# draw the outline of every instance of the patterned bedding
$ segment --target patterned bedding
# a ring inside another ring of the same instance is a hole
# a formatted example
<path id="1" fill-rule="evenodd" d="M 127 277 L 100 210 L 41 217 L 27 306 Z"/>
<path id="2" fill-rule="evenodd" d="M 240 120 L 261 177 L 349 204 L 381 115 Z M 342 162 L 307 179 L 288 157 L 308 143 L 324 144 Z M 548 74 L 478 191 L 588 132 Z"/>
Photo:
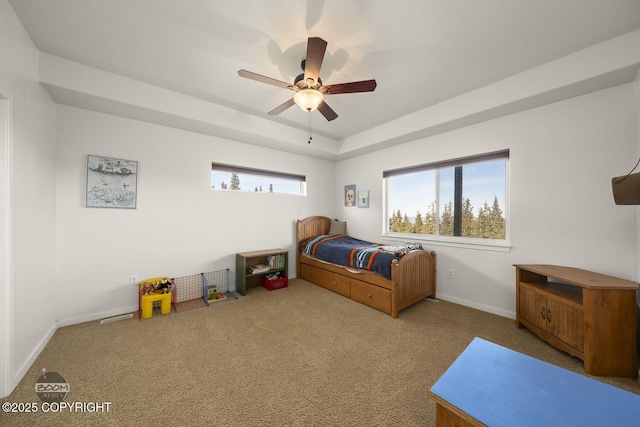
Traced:
<path id="1" fill-rule="evenodd" d="M 300 242 L 300 250 L 308 255 L 324 261 L 344 266 L 372 271 L 391 280 L 391 264 L 394 259 L 399 260 L 401 256 L 413 249 L 422 249 L 415 244 L 387 246 L 361 240 L 342 234 L 316 236 Z"/>

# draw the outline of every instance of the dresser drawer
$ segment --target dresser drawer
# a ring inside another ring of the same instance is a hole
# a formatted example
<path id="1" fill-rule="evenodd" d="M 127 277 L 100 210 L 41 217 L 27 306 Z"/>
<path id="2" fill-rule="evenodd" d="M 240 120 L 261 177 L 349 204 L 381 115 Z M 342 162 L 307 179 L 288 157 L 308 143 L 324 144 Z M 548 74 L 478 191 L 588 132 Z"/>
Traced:
<path id="1" fill-rule="evenodd" d="M 386 313 L 390 313 L 391 309 L 391 292 L 390 290 L 373 285 L 353 280 L 351 282 L 351 297 L 352 299 L 377 309 Z"/>

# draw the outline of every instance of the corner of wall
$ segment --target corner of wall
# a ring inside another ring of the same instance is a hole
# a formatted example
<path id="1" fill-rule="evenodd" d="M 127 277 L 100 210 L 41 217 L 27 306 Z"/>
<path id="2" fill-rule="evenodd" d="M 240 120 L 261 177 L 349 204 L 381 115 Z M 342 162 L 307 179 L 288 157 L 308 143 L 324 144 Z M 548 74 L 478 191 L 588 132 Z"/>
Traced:
<path id="1" fill-rule="evenodd" d="M 640 273 L 640 207 L 635 207 L 636 210 L 634 218 L 634 234 L 635 238 L 634 251 L 634 258 L 635 260 L 633 273 L 635 282 L 639 281 Z M 640 154 L 640 71 L 639 69 L 634 82 L 634 113 L 636 128 L 636 152 Z M 637 309 L 636 310 L 637 315 L 636 318 L 636 346 L 638 366 L 638 382 L 640 385 L 640 292 L 636 292 Z"/>
<path id="2" fill-rule="evenodd" d="M 14 377 L 12 379 L 12 391 L 19 383 L 22 380 L 50 340 L 58 329 L 58 324 L 53 324 L 44 336 L 40 340 L 32 351 L 26 359 L 22 360 L 20 366 L 16 370 Z"/>

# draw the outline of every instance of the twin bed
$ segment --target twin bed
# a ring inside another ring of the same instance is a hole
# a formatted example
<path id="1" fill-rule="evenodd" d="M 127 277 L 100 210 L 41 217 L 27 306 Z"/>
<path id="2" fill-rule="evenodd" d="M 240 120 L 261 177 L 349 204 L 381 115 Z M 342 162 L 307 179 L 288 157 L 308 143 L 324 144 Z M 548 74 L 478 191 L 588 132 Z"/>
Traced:
<path id="1" fill-rule="evenodd" d="M 394 318 L 398 317 L 399 311 L 428 297 L 435 298 L 435 252 L 429 252 L 414 244 L 398 245 L 380 245 L 352 238 L 345 233 L 345 224 L 322 216 L 314 216 L 296 222 L 297 277 L 306 280 L 389 314 Z"/>

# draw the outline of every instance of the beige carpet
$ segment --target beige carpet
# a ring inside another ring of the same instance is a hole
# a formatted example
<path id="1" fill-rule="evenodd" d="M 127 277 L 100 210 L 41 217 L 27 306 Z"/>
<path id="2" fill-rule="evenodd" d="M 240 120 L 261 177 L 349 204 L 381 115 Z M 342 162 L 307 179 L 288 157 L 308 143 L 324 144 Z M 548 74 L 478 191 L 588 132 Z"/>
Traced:
<path id="1" fill-rule="evenodd" d="M 2 401 L 15 403 L 40 402 L 33 388 L 43 369 L 63 375 L 71 388 L 65 402 L 111 402 L 108 413 L 52 413 L 0 414 L 0 426 L 142 425 L 191 426 L 195 425 L 248 426 L 434 426 L 435 406 L 426 393 L 473 338 L 477 336 L 583 374 L 582 362 L 555 349 L 525 330 L 516 328 L 512 320 L 445 302 L 423 301 L 403 311 L 397 319 L 301 280 L 292 280 L 288 288 L 270 292 L 260 288 L 250 289 L 245 297 L 199 309 L 139 321 L 137 317 L 101 325 L 98 321 L 60 328 L 12 395 Z M 640 394 L 637 380 L 598 377 L 603 381 Z"/>

